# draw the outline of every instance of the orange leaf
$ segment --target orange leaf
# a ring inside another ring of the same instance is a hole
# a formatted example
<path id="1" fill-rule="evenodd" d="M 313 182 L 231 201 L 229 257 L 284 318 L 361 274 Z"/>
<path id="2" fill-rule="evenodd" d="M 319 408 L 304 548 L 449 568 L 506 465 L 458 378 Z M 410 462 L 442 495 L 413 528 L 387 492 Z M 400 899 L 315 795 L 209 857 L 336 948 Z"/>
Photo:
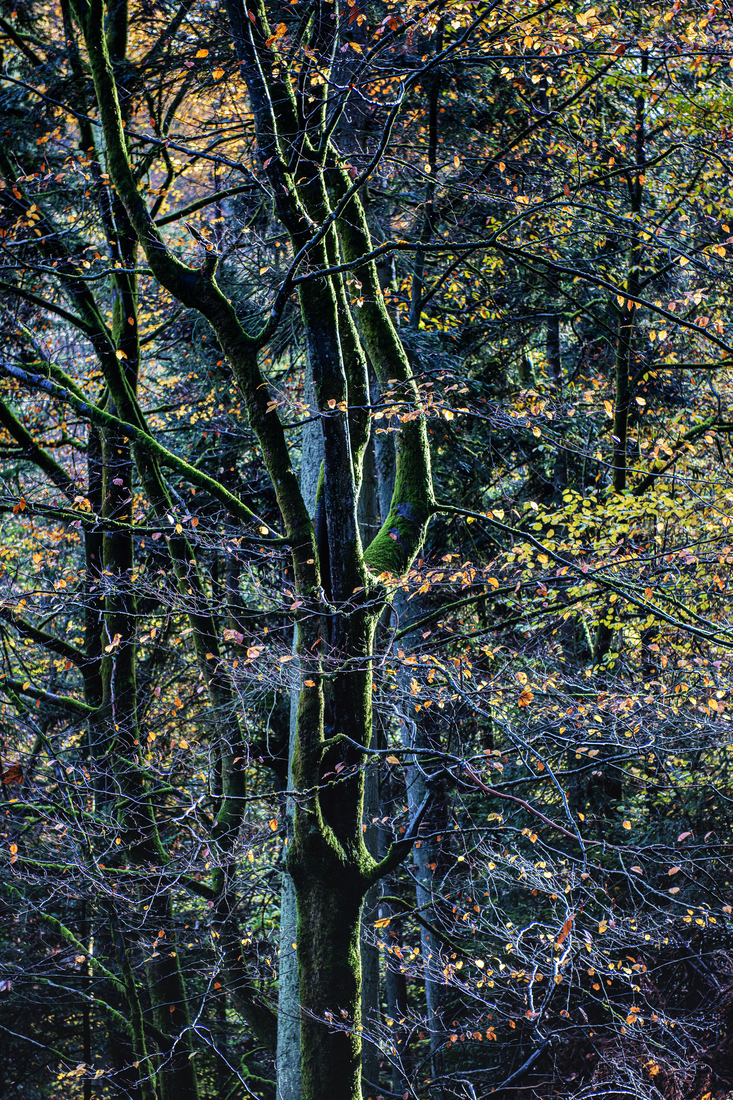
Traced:
<path id="1" fill-rule="evenodd" d="M 571 913 L 563 924 L 561 931 L 557 938 L 557 946 L 561 946 L 571 931 L 572 925 L 575 918 L 575 914 Z"/>

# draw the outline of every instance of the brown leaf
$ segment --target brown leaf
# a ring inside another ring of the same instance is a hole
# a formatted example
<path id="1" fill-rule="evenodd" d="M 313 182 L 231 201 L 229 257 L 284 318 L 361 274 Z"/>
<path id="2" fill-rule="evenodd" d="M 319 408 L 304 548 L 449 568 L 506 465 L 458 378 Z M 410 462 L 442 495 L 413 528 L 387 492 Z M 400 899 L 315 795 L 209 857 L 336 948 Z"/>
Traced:
<path id="1" fill-rule="evenodd" d="M 557 938 L 557 946 L 561 946 L 564 941 L 570 933 L 575 916 L 575 914 L 571 913 L 563 925 L 560 933 Z"/>
<path id="2" fill-rule="evenodd" d="M 14 764 L 9 766 L 2 776 L 2 783 L 6 785 L 13 784 L 23 785 L 23 772 L 21 764 Z"/>

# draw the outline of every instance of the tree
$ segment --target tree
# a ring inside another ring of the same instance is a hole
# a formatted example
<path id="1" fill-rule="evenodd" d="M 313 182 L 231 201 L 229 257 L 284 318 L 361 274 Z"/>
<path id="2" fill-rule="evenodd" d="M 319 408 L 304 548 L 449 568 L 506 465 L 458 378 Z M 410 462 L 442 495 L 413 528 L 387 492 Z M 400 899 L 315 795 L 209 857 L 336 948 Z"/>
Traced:
<path id="1" fill-rule="evenodd" d="M 703 357 L 728 351 L 726 297 L 708 279 L 725 276 L 728 175 L 711 143 L 723 124 L 729 85 L 724 21 L 711 12 L 482 5 L 193 5 L 62 2 L 58 8 L 19 7 L 0 22 L 8 51 L 2 160 L 5 526 L 3 783 L 10 854 L 4 900 L 25 931 L 8 935 L 6 993 L 34 990 L 26 1041 L 46 1050 L 21 1087 L 45 1096 L 51 1067 L 82 1094 L 153 1098 L 272 1095 L 279 871 L 285 865 L 296 891 L 302 1097 L 361 1096 L 362 1033 L 398 1092 L 453 1095 L 474 1079 L 502 1089 L 621 1075 L 628 1094 L 670 1093 L 682 1074 L 689 1097 L 723 1090 L 728 1031 L 711 1032 L 704 1059 L 695 1028 L 714 1026 L 679 967 L 687 924 L 714 938 L 726 911 L 726 675 L 726 507 L 727 366 Z M 390 960 L 383 1018 L 362 1021 L 361 955 L 371 947 Z M 363 898 L 380 889 L 380 912 L 362 929 Z M 691 370 L 716 370 L 712 399 Z M 53 1044 L 37 1029 L 41 1012 L 54 1018 Z M 676 699 L 687 694 L 696 668 L 691 721 Z M 713 990 L 725 967 L 706 954 Z"/>

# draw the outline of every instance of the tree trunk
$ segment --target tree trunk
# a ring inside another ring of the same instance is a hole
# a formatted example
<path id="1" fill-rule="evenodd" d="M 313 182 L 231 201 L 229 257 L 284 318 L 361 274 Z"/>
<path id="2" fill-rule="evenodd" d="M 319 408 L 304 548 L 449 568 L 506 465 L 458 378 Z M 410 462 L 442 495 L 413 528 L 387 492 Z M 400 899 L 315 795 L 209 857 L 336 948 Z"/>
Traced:
<path id="1" fill-rule="evenodd" d="M 312 852 L 311 867 L 294 870 L 298 893 L 298 953 L 301 999 L 304 1011 L 301 1024 L 303 1100 L 361 1100 L 361 1009 L 360 1005 L 361 983 L 360 943 L 363 880 L 360 875 L 333 851 Z"/>

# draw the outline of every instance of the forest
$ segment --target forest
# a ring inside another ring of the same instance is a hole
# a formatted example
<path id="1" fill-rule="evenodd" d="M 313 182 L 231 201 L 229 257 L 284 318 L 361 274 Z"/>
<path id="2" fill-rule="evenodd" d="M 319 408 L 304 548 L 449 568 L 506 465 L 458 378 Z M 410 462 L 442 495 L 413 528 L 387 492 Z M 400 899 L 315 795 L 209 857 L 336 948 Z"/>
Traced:
<path id="1" fill-rule="evenodd" d="M 0 0 L 0 1096 L 13 1100 L 719 1100 L 733 1094 L 733 591 L 733 8 L 724 0 L 321 0 Z"/>

